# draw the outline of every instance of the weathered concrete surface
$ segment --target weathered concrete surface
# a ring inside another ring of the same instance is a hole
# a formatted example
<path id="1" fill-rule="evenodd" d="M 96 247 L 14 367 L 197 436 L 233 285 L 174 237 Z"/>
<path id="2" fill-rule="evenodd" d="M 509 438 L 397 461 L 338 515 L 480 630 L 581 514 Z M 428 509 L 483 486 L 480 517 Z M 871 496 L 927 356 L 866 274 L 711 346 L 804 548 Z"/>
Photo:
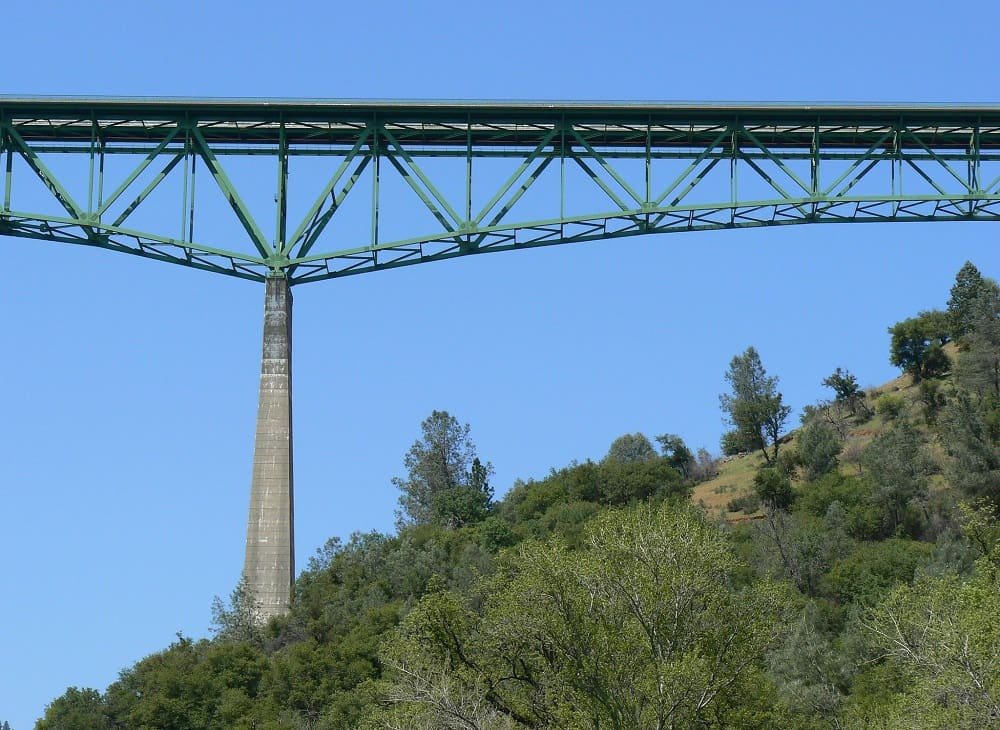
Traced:
<path id="1" fill-rule="evenodd" d="M 269 277 L 266 283 L 262 361 L 244 571 L 248 586 L 260 611 L 262 620 L 289 612 L 294 571 L 291 355 L 292 295 L 285 277 Z"/>

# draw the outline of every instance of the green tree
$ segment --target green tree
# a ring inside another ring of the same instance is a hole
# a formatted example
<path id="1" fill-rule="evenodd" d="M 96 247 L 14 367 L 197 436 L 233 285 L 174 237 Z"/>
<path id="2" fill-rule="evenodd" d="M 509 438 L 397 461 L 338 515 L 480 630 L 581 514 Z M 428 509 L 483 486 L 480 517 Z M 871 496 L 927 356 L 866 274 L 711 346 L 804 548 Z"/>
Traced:
<path id="1" fill-rule="evenodd" d="M 656 497 L 686 496 L 688 492 L 679 474 L 667 462 L 654 454 L 653 460 L 626 462 L 613 459 L 606 460 L 599 465 L 598 474 L 600 483 L 599 502 L 613 506 L 619 506 Z"/>
<path id="2" fill-rule="evenodd" d="M 930 475 L 935 471 L 935 465 L 925 447 L 921 434 L 907 422 L 902 421 L 889 430 L 875 438 L 866 449 L 863 456 L 863 463 L 873 487 L 872 499 L 883 521 L 884 534 L 890 535 L 904 526 L 912 502 L 926 501 Z"/>
<path id="3" fill-rule="evenodd" d="M 823 380 L 822 384 L 833 389 L 835 393 L 835 399 L 838 401 L 847 401 L 860 395 L 861 393 L 856 377 L 848 371 L 842 370 L 839 366 L 835 372 Z"/>
<path id="4" fill-rule="evenodd" d="M 215 597 L 212 604 L 212 629 L 216 638 L 224 641 L 247 642 L 258 645 L 263 642 L 263 612 L 260 604 L 255 598 L 246 577 L 243 575 L 231 594 L 227 605 L 219 596 Z"/>
<path id="5" fill-rule="evenodd" d="M 955 374 L 958 385 L 982 399 L 989 398 L 1000 404 L 1000 287 L 991 280 L 986 280 L 976 299 L 969 304 L 969 326 L 964 339 L 965 350 L 958 362 Z"/>
<path id="6" fill-rule="evenodd" d="M 406 478 L 395 477 L 392 481 L 400 490 L 398 520 L 400 525 L 415 524 L 443 524 L 455 526 L 483 519 L 492 501 L 492 489 L 488 483 L 493 467 L 488 462 L 484 464 L 477 459 L 475 447 L 470 438 L 469 424 L 462 425 L 446 411 L 433 411 L 431 415 L 421 423 L 422 436 L 411 447 L 403 461 L 407 471 Z"/>
<path id="7" fill-rule="evenodd" d="M 675 469 L 686 479 L 691 478 L 693 469 L 696 464 L 696 459 L 681 437 L 675 434 L 663 434 L 655 437 L 661 448 L 661 452 L 669 465 Z"/>
<path id="8" fill-rule="evenodd" d="M 945 469 L 950 482 L 970 497 L 987 499 L 996 504 L 1000 504 L 1000 430 L 994 426 L 1000 419 L 1000 410 L 992 405 L 992 401 L 978 402 L 968 392 L 958 392 L 944 410 L 940 419 L 946 452 L 950 458 Z"/>
<path id="9" fill-rule="evenodd" d="M 983 292 L 987 284 L 980 272 L 970 261 L 966 261 L 957 274 L 947 305 L 947 312 L 951 320 L 952 333 L 955 338 L 962 337 L 971 330 L 974 317 L 975 302 Z"/>
<path id="10" fill-rule="evenodd" d="M 805 425 L 799 433 L 797 444 L 799 460 L 805 469 L 805 476 L 808 481 L 814 481 L 837 467 L 837 458 L 842 449 L 842 444 L 833 427 L 816 417 L 812 417 Z"/>
<path id="11" fill-rule="evenodd" d="M 839 642 L 828 615 L 820 606 L 819 601 L 808 601 L 801 613 L 789 624 L 781 646 L 770 657 L 770 672 L 778 681 L 782 698 L 792 707 L 812 718 L 815 724 L 795 723 L 792 727 L 830 727 L 830 718 L 835 718 L 840 706 L 849 692 L 856 657 Z"/>
<path id="12" fill-rule="evenodd" d="M 791 513 L 781 510 L 768 510 L 761 520 L 755 521 L 750 529 L 752 563 L 759 573 L 788 580 L 802 593 L 812 596 L 818 595 L 821 579 L 834 563 L 849 552 L 853 543 L 846 533 L 844 509 L 835 502 L 821 519 L 799 510 Z"/>
<path id="13" fill-rule="evenodd" d="M 105 702 L 100 692 L 95 689 L 70 687 L 64 694 L 56 699 L 46 707 L 43 717 L 36 722 L 35 730 L 107 730 L 110 724 Z"/>
<path id="14" fill-rule="evenodd" d="M 634 463 L 648 461 L 657 458 L 657 454 L 648 438 L 642 432 L 632 434 L 624 434 L 613 441 L 605 458 L 607 460 L 612 460 L 624 463 Z"/>
<path id="15" fill-rule="evenodd" d="M 765 580 L 745 589 L 734 588 L 733 575 L 740 568 L 723 535 L 688 506 L 671 505 L 658 508 L 641 505 L 627 511 L 607 513 L 590 524 L 585 550 L 571 551 L 558 541 L 524 544 L 499 573 L 484 585 L 486 600 L 481 612 L 470 601 L 449 592 L 429 596 L 407 617 L 400 632 L 386 646 L 383 661 L 394 671 L 385 696 L 395 707 L 380 727 L 412 727 L 616 729 L 687 727 L 763 727 L 783 724 L 774 713 L 771 687 L 763 673 L 763 656 L 779 635 L 785 595 L 780 587 Z M 482 719 L 461 726 L 448 719 L 459 709 Z"/>
<path id="16" fill-rule="evenodd" d="M 777 390 L 778 377 L 767 375 L 756 349 L 751 346 L 743 353 L 733 357 L 725 377 L 731 388 L 731 393 L 720 395 L 720 406 L 735 429 L 723 439 L 723 450 L 728 452 L 736 444 L 744 451 L 760 450 L 768 464 L 777 459 L 781 432 L 792 409 L 782 403 L 782 395 Z"/>
<path id="17" fill-rule="evenodd" d="M 874 648 L 886 663 L 898 672 L 902 681 L 895 697 L 889 696 L 886 703 L 896 720 L 891 727 L 972 730 L 1000 725 L 1000 621 L 1000 582 L 989 571 L 979 570 L 972 579 L 964 580 L 951 576 L 922 579 L 913 586 L 900 587 L 870 613 L 866 625 Z"/>
<path id="18" fill-rule="evenodd" d="M 951 324 L 948 314 L 939 310 L 923 311 L 917 316 L 899 322 L 888 329 L 891 336 L 890 351 L 890 363 L 911 374 L 915 382 L 919 382 L 921 378 L 939 375 L 948 369 L 950 363 L 942 348 L 950 340 Z"/>
<path id="19" fill-rule="evenodd" d="M 771 467 L 758 470 L 754 476 L 754 485 L 755 491 L 761 502 L 770 510 L 786 510 L 794 500 L 795 495 L 788 475 L 778 468 Z"/>

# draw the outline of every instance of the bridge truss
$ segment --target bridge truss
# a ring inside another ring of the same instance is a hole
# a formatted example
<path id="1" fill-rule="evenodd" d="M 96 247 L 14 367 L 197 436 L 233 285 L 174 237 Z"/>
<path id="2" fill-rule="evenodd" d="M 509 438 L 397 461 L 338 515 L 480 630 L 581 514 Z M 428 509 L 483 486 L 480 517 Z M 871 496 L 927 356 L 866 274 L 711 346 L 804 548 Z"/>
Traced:
<path id="1" fill-rule="evenodd" d="M 0 157 L 4 172 L 0 235 L 88 245 L 254 280 L 280 275 L 295 284 L 474 254 L 657 233 L 811 223 L 998 219 L 1000 212 L 1000 107 L 996 106 L 426 102 L 276 101 L 0 97 Z M 235 226 L 223 236 L 201 222 L 219 218 L 213 205 Z M 249 202 L 263 187 L 269 191 L 266 206 Z"/>

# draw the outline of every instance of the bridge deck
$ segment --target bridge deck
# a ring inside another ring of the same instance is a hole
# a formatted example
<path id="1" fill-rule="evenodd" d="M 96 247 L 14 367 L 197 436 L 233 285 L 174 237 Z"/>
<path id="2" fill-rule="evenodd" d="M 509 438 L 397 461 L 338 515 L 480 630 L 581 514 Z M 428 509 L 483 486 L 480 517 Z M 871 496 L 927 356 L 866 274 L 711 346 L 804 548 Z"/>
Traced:
<path id="1" fill-rule="evenodd" d="M 197 123 L 208 143 L 277 146 L 282 134 L 287 145 L 309 148 L 354 144 L 359 131 L 374 122 L 395 133 L 402 143 L 453 148 L 535 147 L 558 125 L 568 125 L 587 133 L 589 143 L 624 148 L 668 147 L 681 149 L 700 148 L 712 142 L 720 130 L 735 125 L 752 129 L 756 137 L 768 147 L 782 149 L 811 147 L 818 135 L 824 148 L 865 148 L 891 128 L 904 127 L 913 134 L 900 144 L 949 149 L 967 149 L 977 135 L 979 149 L 1000 149 L 1000 105 L 934 104 L 844 104 L 534 101 L 437 101 L 193 99 L 0 96 L 0 119 L 14 124 L 25 141 L 45 143 L 90 143 L 96 128 L 103 143 L 159 143 L 182 121 Z"/>

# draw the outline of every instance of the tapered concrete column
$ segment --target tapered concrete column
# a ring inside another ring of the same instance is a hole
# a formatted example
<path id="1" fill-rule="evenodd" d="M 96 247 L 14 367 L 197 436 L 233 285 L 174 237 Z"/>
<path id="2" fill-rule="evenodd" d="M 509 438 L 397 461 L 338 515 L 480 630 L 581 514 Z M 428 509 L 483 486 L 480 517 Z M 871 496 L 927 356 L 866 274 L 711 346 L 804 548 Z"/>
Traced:
<path id="1" fill-rule="evenodd" d="M 262 360 L 244 572 L 249 588 L 261 611 L 263 620 L 288 613 L 294 574 L 292 421 L 291 390 L 291 352 L 292 298 L 287 278 L 275 276 L 266 280 Z"/>

